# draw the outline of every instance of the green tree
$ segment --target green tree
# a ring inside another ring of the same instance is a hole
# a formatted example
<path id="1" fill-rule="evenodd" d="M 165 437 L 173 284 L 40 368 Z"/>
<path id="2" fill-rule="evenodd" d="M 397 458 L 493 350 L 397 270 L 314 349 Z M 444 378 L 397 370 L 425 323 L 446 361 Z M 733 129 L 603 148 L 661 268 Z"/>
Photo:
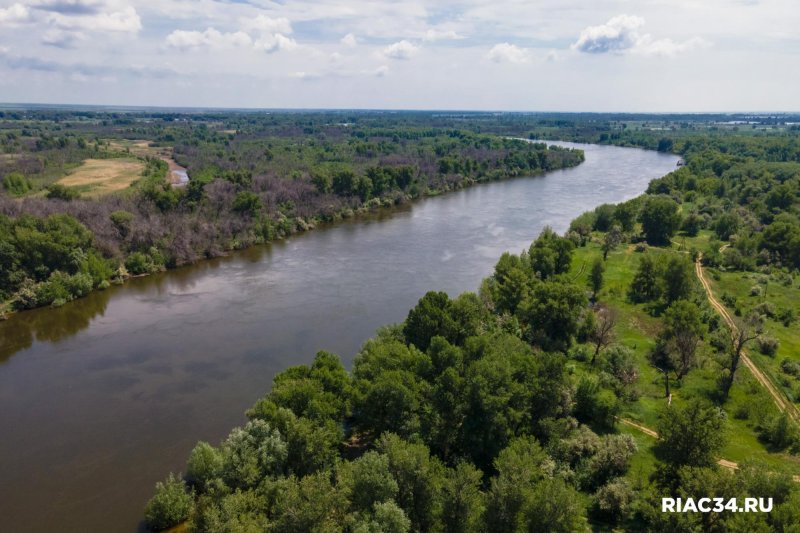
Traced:
<path id="1" fill-rule="evenodd" d="M 148 502 L 145 509 L 145 521 L 150 528 L 156 531 L 164 530 L 180 524 L 188 519 L 194 507 L 193 495 L 187 491 L 184 481 L 171 473 L 164 482 L 157 482 L 154 495 Z"/>
<path id="2" fill-rule="evenodd" d="M 443 497 L 442 522 L 443 530 L 447 533 L 474 533 L 480 531 L 481 522 L 485 506 L 485 499 L 481 490 L 482 472 L 469 463 L 461 462 L 449 471 L 443 489 Z"/>
<path id="3" fill-rule="evenodd" d="M 427 349 L 433 336 L 441 336 L 452 342 L 457 336 L 458 327 L 451 315 L 452 303 L 448 295 L 443 292 L 431 292 L 425 294 L 408 314 L 403 330 L 406 340 L 424 352 Z"/>
<path id="4" fill-rule="evenodd" d="M 390 471 L 398 486 L 398 491 L 395 501 L 409 519 L 414 529 L 420 531 L 428 531 L 441 521 L 442 489 L 445 481 L 443 465 L 435 458 L 431 457 L 428 448 L 423 444 L 414 444 L 406 442 L 396 435 L 384 433 L 378 444 L 378 450 L 388 458 Z"/>
<path id="5" fill-rule="evenodd" d="M 532 271 L 538 275 L 541 279 L 546 279 L 552 276 L 568 272 L 571 265 L 572 256 L 574 248 L 574 244 L 569 239 L 558 236 L 550 227 L 545 227 L 529 249 L 529 255 Z"/>
<path id="6" fill-rule="evenodd" d="M 649 244 L 661 246 L 669 244 L 671 238 L 680 227 L 681 219 L 678 209 L 678 204 L 670 198 L 665 196 L 649 196 L 645 201 L 639 217 L 646 240 Z"/>
<path id="7" fill-rule="evenodd" d="M 521 304 L 517 314 L 520 319 L 526 326 L 526 336 L 534 344 L 539 346 L 548 351 L 566 351 L 571 344 L 574 336 L 578 331 L 582 315 L 587 303 L 586 295 L 580 287 L 572 283 L 557 281 L 535 283 L 530 294 Z"/>
<path id="8" fill-rule="evenodd" d="M 391 501 L 397 496 L 399 488 L 390 471 L 388 457 L 373 451 L 369 451 L 354 461 L 340 464 L 337 471 L 338 483 L 346 492 L 351 503 L 351 509 L 356 512 L 370 513 L 375 504 Z"/>
<path id="9" fill-rule="evenodd" d="M 523 508 L 531 497 L 537 483 L 548 476 L 548 456 L 541 448 L 536 440 L 531 437 L 520 437 L 510 442 L 507 448 L 501 451 L 494 463 L 497 474 L 492 480 L 487 496 L 486 525 L 489 531 L 515 531 L 522 518 Z"/>
<path id="10" fill-rule="evenodd" d="M 676 379 L 680 381 L 696 364 L 696 351 L 704 332 L 704 328 L 699 307 L 692 302 L 685 300 L 678 300 L 673 303 L 664 314 L 664 322 L 665 328 L 661 335 L 662 339 L 668 344 L 668 349 L 674 353 L 673 364 L 676 374 Z"/>
<path id="11" fill-rule="evenodd" d="M 666 261 L 662 272 L 663 296 L 667 304 L 671 304 L 679 300 L 688 298 L 691 294 L 694 284 L 694 267 L 687 255 L 672 255 Z"/>
<path id="12" fill-rule="evenodd" d="M 603 252 L 603 260 L 606 260 L 609 252 L 614 250 L 623 240 L 623 236 L 622 231 L 619 225 L 614 224 L 604 236 L 602 248 Z"/>
<path id="13" fill-rule="evenodd" d="M 715 465 L 719 452 L 726 441 L 726 415 L 720 408 L 704 405 L 697 400 L 689 402 L 686 406 L 670 406 L 662 411 L 658 424 L 659 443 L 657 455 L 663 463 L 661 475 L 664 480 L 674 479 L 679 468 L 687 466 L 694 467 L 709 467 Z"/>
<path id="14" fill-rule="evenodd" d="M 222 470 L 223 462 L 221 454 L 212 446 L 205 442 L 200 441 L 193 449 L 187 463 L 187 472 L 186 477 L 188 482 L 192 484 L 199 491 L 204 491 L 208 483 L 220 476 Z"/>
<path id="15" fill-rule="evenodd" d="M 262 202 L 258 195 L 248 191 L 244 191 L 237 193 L 233 203 L 233 210 L 240 213 L 250 216 L 256 216 L 262 207 Z"/>
<path id="16" fill-rule="evenodd" d="M 639 303 L 652 301 L 658 299 L 661 294 L 661 285 L 660 281 L 661 273 L 661 269 L 659 265 L 650 254 L 646 254 L 641 257 L 638 268 L 631 283 L 629 294 L 631 301 Z"/>
<path id="17" fill-rule="evenodd" d="M 589 531 L 585 507 L 578 492 L 560 479 L 553 478 L 543 480 L 536 484 L 523 504 L 520 530 L 532 533 L 544 532 L 561 533 L 573 533 L 583 531 Z"/>

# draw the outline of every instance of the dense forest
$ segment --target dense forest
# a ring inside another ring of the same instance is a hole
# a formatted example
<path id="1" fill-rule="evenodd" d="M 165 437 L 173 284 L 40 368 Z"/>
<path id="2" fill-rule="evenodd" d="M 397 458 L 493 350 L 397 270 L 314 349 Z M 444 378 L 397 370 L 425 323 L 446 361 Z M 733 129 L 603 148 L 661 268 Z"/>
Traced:
<path id="1" fill-rule="evenodd" d="M 487 181 L 536 174 L 581 163 L 582 152 L 467 130 L 421 123 L 399 124 L 386 120 L 358 126 L 339 117 L 267 114 L 215 116 L 125 116 L 41 111 L 37 113 L 0 112 L 0 182 L 0 301 L 17 310 L 46 305 L 57 305 L 133 275 L 146 274 L 275 239 L 364 211 L 393 205 Z M 106 173 L 114 173 L 116 163 L 132 164 L 141 161 L 142 173 L 127 188 L 92 198 L 90 179 L 84 189 L 60 183 L 63 177 L 81 175 L 83 160 L 102 163 Z M 175 186 L 166 178 L 171 165 L 181 165 L 191 178 L 187 186 Z"/>
<path id="2" fill-rule="evenodd" d="M 311 364 L 290 368 L 275 377 L 271 391 L 247 411 L 248 422 L 215 447 L 202 441 L 191 451 L 183 477 L 170 475 L 157 489 L 144 514 L 154 530 L 182 523 L 197 531 L 575 531 L 613 529 L 655 531 L 794 531 L 800 523 L 800 486 L 796 478 L 800 445 L 796 401 L 800 401 L 799 340 L 796 326 L 800 240 L 800 135 L 786 129 L 775 132 L 687 132 L 669 137 L 669 149 L 683 155 L 685 165 L 652 183 L 643 196 L 617 205 L 604 205 L 577 218 L 562 237 L 548 228 L 522 254 L 504 254 L 478 292 L 452 297 L 440 292 L 426 293 L 401 324 L 386 326 L 362 346 L 349 373 L 334 354 L 319 352 Z M 660 504 L 662 497 L 772 498 L 771 512 L 663 513 Z M 595 140 L 587 125 L 577 132 L 564 126 L 559 137 Z M 639 133 L 657 148 L 663 132 Z M 724 302 L 715 308 L 715 291 Z"/>

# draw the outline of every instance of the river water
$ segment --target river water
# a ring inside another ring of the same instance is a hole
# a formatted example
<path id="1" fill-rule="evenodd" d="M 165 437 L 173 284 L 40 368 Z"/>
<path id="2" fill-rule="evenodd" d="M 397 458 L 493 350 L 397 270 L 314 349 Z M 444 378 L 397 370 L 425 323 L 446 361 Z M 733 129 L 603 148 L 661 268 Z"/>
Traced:
<path id="1" fill-rule="evenodd" d="M 350 221 L 163 274 L 138 279 L 55 309 L 41 309 L 18 314 L 0 325 L 0 529 L 4 531 L 136 531 L 155 482 L 180 469 L 198 439 L 217 444 L 233 426 L 243 423 L 243 412 L 269 389 L 273 375 L 289 366 L 310 362 L 315 352 L 324 349 L 338 353 L 348 367 L 361 343 L 383 324 L 400 321 L 427 290 L 444 290 L 452 295 L 477 289 L 503 251 L 521 252 L 547 224 L 562 233 L 575 216 L 601 203 L 622 201 L 642 193 L 650 180 L 676 169 L 676 156 L 628 148 L 556 143 L 585 149 L 587 161 L 578 167 L 535 177 L 485 184 L 356 221 Z"/>

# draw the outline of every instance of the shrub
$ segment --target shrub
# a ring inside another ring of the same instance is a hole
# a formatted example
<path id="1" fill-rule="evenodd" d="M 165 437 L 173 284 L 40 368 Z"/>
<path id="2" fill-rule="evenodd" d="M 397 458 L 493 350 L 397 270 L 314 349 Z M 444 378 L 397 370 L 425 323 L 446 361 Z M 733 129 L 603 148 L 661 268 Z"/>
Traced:
<path id="1" fill-rule="evenodd" d="M 625 517 L 629 512 L 631 505 L 635 498 L 635 494 L 629 483 L 624 479 L 620 478 L 614 480 L 603 486 L 594 494 L 592 513 L 602 518 L 605 518 L 615 522 Z"/>
<path id="2" fill-rule="evenodd" d="M 80 197 L 80 193 L 75 189 L 66 187 L 57 183 L 51 185 L 48 187 L 47 198 L 52 199 L 57 199 L 66 201 L 70 201 Z"/>
<path id="3" fill-rule="evenodd" d="M 777 311 L 775 316 L 785 327 L 789 327 L 796 319 L 796 315 L 794 310 L 790 308 L 782 308 Z"/>
<path id="4" fill-rule="evenodd" d="M 262 204 L 260 199 L 256 194 L 246 191 L 237 193 L 233 205 L 233 210 L 240 213 L 255 216 L 261 208 Z"/>
<path id="5" fill-rule="evenodd" d="M 125 261 L 125 267 L 132 275 L 136 276 L 142 274 L 148 274 L 156 270 L 156 265 L 153 263 L 153 259 L 148 255 L 141 252 L 133 252 Z"/>
<path id="6" fill-rule="evenodd" d="M 800 363 L 789 359 L 784 359 L 781 363 L 781 369 L 784 373 L 800 378 Z"/>
<path id="7" fill-rule="evenodd" d="M 763 354 L 772 357 L 774 357 L 778 350 L 779 346 L 779 342 L 777 339 L 770 337 L 760 337 L 757 342 L 759 351 Z"/>
<path id="8" fill-rule="evenodd" d="M 15 196 L 19 196 L 23 195 L 31 190 L 32 186 L 29 180 L 25 176 L 18 172 L 13 172 L 8 174 L 3 178 L 2 185 L 9 193 Z"/>
<path id="9" fill-rule="evenodd" d="M 165 481 L 156 483 L 155 494 L 146 505 L 145 512 L 145 519 L 148 526 L 152 529 L 158 531 L 164 530 L 179 524 L 188 519 L 193 509 L 194 504 L 193 495 L 187 491 L 185 482 L 171 473 Z"/>

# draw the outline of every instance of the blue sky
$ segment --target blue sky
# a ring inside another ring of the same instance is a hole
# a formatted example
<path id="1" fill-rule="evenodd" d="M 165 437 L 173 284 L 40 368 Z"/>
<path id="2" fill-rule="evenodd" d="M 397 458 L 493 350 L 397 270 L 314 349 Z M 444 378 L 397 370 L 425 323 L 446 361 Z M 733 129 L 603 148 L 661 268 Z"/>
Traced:
<path id="1" fill-rule="evenodd" d="M 0 102 L 18 102 L 235 107 L 462 109 L 569 111 L 799 111 L 800 7 L 795 0 L 425 0 L 391 1 L 345 0 L 222 1 L 218 0 L 0 0 Z"/>

